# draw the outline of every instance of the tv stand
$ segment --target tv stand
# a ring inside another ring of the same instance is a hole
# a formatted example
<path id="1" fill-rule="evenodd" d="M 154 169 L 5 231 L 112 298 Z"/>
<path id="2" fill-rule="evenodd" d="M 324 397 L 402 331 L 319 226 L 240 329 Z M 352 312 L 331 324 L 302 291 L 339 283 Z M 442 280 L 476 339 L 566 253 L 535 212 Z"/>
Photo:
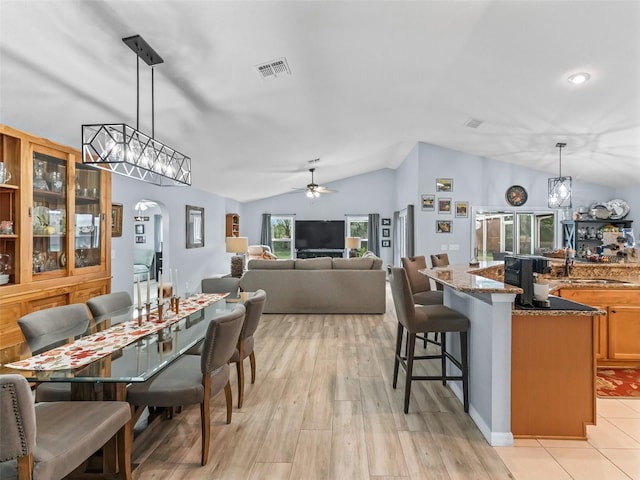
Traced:
<path id="1" fill-rule="evenodd" d="M 301 259 L 323 257 L 340 258 L 344 257 L 344 250 L 340 249 L 302 249 L 296 251 L 296 258 Z"/>

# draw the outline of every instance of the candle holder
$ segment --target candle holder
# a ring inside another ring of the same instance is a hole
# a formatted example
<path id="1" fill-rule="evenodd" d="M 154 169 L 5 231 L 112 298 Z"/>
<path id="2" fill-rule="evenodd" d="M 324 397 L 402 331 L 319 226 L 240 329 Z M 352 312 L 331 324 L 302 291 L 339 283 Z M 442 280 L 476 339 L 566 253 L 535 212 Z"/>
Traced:
<path id="1" fill-rule="evenodd" d="M 150 314 L 151 310 L 151 304 L 150 302 L 146 302 L 145 305 L 146 311 L 148 316 Z"/>
<path id="2" fill-rule="evenodd" d="M 136 308 L 137 314 L 137 322 L 138 326 L 142 325 L 143 319 L 142 321 L 144 309 L 142 306 Z"/>
<path id="3" fill-rule="evenodd" d="M 174 311 L 177 316 L 179 313 L 180 298 L 179 296 L 175 296 L 174 299 Z"/>
<path id="4" fill-rule="evenodd" d="M 163 303 L 159 302 L 158 305 L 157 309 L 158 317 L 159 321 L 162 321 L 163 317 Z"/>

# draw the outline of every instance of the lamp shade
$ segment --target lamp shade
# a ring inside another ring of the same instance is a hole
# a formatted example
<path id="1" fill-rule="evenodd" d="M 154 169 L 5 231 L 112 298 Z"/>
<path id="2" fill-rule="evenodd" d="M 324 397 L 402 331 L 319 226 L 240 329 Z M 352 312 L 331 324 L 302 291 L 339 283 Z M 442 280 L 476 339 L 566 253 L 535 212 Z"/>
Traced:
<path id="1" fill-rule="evenodd" d="M 226 247 L 226 253 L 246 253 L 248 250 L 248 237 L 226 237 L 225 241 Z"/>
<path id="2" fill-rule="evenodd" d="M 351 249 L 356 249 L 360 248 L 361 242 L 361 241 L 360 237 L 346 237 L 346 248 Z"/>

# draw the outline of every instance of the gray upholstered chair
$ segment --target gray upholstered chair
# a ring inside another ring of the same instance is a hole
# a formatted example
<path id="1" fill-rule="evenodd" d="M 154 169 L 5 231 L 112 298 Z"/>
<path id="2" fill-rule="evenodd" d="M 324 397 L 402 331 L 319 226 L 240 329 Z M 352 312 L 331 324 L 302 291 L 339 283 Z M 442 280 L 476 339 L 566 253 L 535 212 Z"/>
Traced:
<path id="1" fill-rule="evenodd" d="M 211 278 L 205 278 L 201 280 L 201 287 L 202 293 L 230 293 L 232 297 L 238 297 L 240 278 L 234 277 L 221 277 L 217 278 L 213 277 Z"/>
<path id="2" fill-rule="evenodd" d="M 87 329 L 91 319 L 87 307 L 83 304 L 71 304 L 36 311 L 21 317 L 17 322 L 27 342 L 31 351 L 34 355 L 72 341 L 75 336 L 83 334 Z M 71 401 L 71 384 L 66 382 L 49 382 L 40 384 L 36 389 L 35 401 L 38 402 Z"/>
<path id="3" fill-rule="evenodd" d="M 128 292 L 122 291 L 120 292 L 115 292 L 94 297 L 87 301 L 87 305 L 93 316 L 95 318 L 99 316 L 114 312 L 131 307 L 133 304 L 131 297 Z"/>
<path id="4" fill-rule="evenodd" d="M 231 423 L 232 409 L 232 395 L 229 380 L 229 362 L 237 343 L 245 316 L 245 307 L 239 303 L 234 310 L 210 322 L 206 334 L 201 355 L 183 355 L 159 373 L 144 383 L 132 383 L 127 390 L 127 401 L 135 407 L 133 418 L 136 422 L 146 406 L 165 407 L 177 407 L 200 403 L 201 421 L 201 462 L 203 466 L 207 463 L 210 439 L 210 399 L 224 389 L 226 398 L 227 414 L 227 423 Z"/>
<path id="5" fill-rule="evenodd" d="M 266 292 L 260 289 L 256 291 L 254 295 L 244 302 L 246 309 L 245 319 L 236 348 L 231 358 L 231 362 L 236 364 L 238 380 L 238 408 L 242 408 L 244 396 L 244 360 L 249 356 L 251 369 L 251 383 L 254 384 L 256 376 L 256 365 L 254 347 L 254 334 L 258 326 L 264 307 L 266 300 Z"/>
<path id="6" fill-rule="evenodd" d="M 445 267 L 449 265 L 449 259 L 447 253 L 442 253 L 438 254 L 430 255 L 431 264 L 433 268 L 438 267 Z M 443 286 L 440 282 L 436 282 L 436 288 L 441 291 L 443 290 Z"/>
<path id="7" fill-rule="evenodd" d="M 393 379 L 393 388 L 396 389 L 399 366 L 401 364 L 406 373 L 405 388 L 404 412 L 408 414 L 411 385 L 412 380 L 441 380 L 445 386 L 447 380 L 461 380 L 463 387 L 463 401 L 464 411 L 468 412 L 469 407 L 468 388 L 468 337 L 469 321 L 467 317 L 443 305 L 416 306 L 412 296 L 407 275 L 403 268 L 391 268 L 390 283 L 398 324 Z M 417 334 L 425 334 L 429 332 L 441 332 L 441 351 L 439 355 L 431 355 L 415 356 L 415 343 Z M 413 375 L 413 368 L 414 360 L 441 359 L 441 376 L 419 376 Z M 458 360 L 446 350 L 446 332 L 459 332 L 461 359 Z M 446 375 L 446 363 L 447 359 L 461 370 L 461 375 L 457 376 Z M 402 356 L 402 348 L 404 329 L 408 330 L 407 335 L 405 354 Z"/>
<path id="8" fill-rule="evenodd" d="M 25 378 L 20 375 L 0 375 L 0 479 L 17 478 L 21 480 L 58 480 L 68 475 L 99 449 L 108 443 L 117 448 L 119 479 L 131 479 L 130 461 L 132 432 L 129 426 L 131 411 L 127 402 L 95 401 L 61 402 L 34 404 L 32 393 Z"/>

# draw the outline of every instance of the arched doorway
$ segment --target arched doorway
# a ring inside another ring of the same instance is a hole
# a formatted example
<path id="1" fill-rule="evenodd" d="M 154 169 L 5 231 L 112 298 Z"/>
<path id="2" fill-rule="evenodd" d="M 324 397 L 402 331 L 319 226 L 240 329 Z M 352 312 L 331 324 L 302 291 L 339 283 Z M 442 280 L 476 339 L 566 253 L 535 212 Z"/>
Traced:
<path id="1" fill-rule="evenodd" d="M 163 264 L 167 262 L 168 257 L 167 244 L 164 240 L 168 227 L 169 217 L 165 206 L 161 202 L 150 199 L 141 199 L 135 204 L 133 257 L 134 261 L 134 284 L 139 284 L 139 289 L 134 287 L 134 304 L 137 304 L 138 290 L 140 290 L 142 304 L 148 299 L 152 301 L 157 298 L 157 286 L 158 278 L 162 274 Z"/>

